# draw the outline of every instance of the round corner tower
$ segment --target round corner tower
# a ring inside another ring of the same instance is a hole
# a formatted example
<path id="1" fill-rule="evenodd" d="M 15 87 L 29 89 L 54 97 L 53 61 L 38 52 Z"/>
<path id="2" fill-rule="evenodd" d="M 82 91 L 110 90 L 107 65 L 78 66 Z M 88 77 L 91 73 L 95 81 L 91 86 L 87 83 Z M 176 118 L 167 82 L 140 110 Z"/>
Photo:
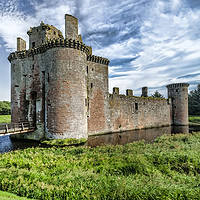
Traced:
<path id="1" fill-rule="evenodd" d="M 177 83 L 173 84 L 170 84 L 166 86 L 168 90 L 168 98 L 171 98 L 171 121 L 172 125 L 188 125 L 188 88 L 189 84 L 185 83 Z"/>

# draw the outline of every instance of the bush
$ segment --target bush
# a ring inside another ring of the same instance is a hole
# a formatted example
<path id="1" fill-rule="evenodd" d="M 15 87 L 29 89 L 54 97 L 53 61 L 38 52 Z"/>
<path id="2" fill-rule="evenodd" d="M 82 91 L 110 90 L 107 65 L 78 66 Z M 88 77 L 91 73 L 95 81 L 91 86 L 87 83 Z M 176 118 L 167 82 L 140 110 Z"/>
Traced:
<path id="1" fill-rule="evenodd" d="M 0 115 L 10 115 L 11 113 L 11 103 L 7 101 L 0 101 Z"/>

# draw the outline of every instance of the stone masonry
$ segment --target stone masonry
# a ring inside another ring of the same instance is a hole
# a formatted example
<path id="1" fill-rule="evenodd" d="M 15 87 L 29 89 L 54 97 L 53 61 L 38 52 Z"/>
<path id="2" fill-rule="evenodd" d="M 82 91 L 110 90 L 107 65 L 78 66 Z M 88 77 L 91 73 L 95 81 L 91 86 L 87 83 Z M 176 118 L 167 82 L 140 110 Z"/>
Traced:
<path id="1" fill-rule="evenodd" d="M 92 48 L 83 44 L 81 35 L 78 35 L 78 19 L 73 16 L 65 14 L 65 39 L 60 30 L 43 22 L 37 27 L 31 27 L 27 33 L 29 36 L 29 49 L 26 51 L 26 42 L 21 38 L 17 38 L 17 51 L 10 54 L 8 58 L 11 63 L 11 120 L 13 123 L 22 122 L 30 122 L 35 129 L 33 133 L 19 134 L 14 137 L 18 138 L 39 140 L 43 138 L 53 139 L 66 138 L 87 138 L 89 135 L 101 133 L 115 132 L 154 127 L 174 125 L 188 125 L 188 112 L 187 108 L 188 102 L 187 89 L 189 85 L 185 83 L 179 84 L 172 84 L 167 86 L 169 99 L 163 99 L 148 97 L 147 87 L 143 87 L 141 97 L 133 96 L 133 91 L 127 88 L 126 95 L 119 95 L 119 88 L 113 88 L 113 94 L 109 94 L 108 85 L 108 70 L 109 60 L 98 56 L 92 55 Z"/>

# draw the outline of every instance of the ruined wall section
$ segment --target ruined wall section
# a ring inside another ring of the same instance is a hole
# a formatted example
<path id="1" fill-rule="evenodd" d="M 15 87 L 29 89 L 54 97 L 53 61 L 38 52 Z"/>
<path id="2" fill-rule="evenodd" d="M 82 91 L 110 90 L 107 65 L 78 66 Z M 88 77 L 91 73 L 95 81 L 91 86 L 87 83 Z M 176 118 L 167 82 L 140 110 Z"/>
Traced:
<path id="1" fill-rule="evenodd" d="M 78 40 L 78 19 L 75 17 L 71 15 L 66 14 L 65 17 L 65 39 L 68 38 L 72 39 L 73 40 Z"/>
<path id="2" fill-rule="evenodd" d="M 29 48 L 33 48 L 37 47 L 50 40 L 55 39 L 63 39 L 63 36 L 60 30 L 51 25 L 51 26 L 42 22 L 41 22 L 40 26 L 36 27 L 31 27 L 29 31 L 27 33 L 29 36 Z"/>
<path id="3" fill-rule="evenodd" d="M 45 53 L 46 77 L 47 75 L 46 84 L 46 121 L 46 138 L 53 138 L 57 139 L 62 138 L 87 138 L 87 107 L 86 103 L 87 99 L 86 78 L 86 61 L 87 55 L 83 52 L 73 48 L 63 48 L 59 47 L 50 49 Z"/>
<path id="4" fill-rule="evenodd" d="M 110 129 L 112 132 L 121 131 L 131 130 L 136 129 L 149 128 L 154 127 L 165 126 L 170 125 L 170 106 L 168 103 L 167 99 L 160 99 L 148 97 L 142 97 L 128 96 L 116 94 L 110 94 L 109 98 L 110 114 L 110 121 L 111 129 Z"/>
<path id="5" fill-rule="evenodd" d="M 44 135 L 44 110 L 43 106 L 44 102 L 43 95 L 43 89 L 44 75 L 43 73 L 44 69 L 42 69 L 43 63 L 41 55 L 31 55 L 31 54 L 23 59 L 18 58 L 16 52 L 15 54 L 17 58 L 11 61 L 11 74 L 12 78 L 11 83 L 11 92 L 12 122 L 16 123 L 23 122 L 30 122 L 32 126 L 36 128 L 35 134 L 28 135 L 23 137 L 23 139 L 41 139 Z M 16 135 L 16 137 L 21 137 L 20 135 Z"/>
<path id="6" fill-rule="evenodd" d="M 87 95 L 88 93 L 87 100 L 87 104 L 88 129 L 88 133 L 90 136 L 90 134 L 106 132 L 109 130 L 109 118 L 110 116 L 108 107 L 108 67 L 109 61 L 106 59 L 99 57 L 91 55 L 90 54 L 87 58 L 87 65 L 86 69 L 87 73 Z"/>
<path id="7" fill-rule="evenodd" d="M 26 88 L 25 83 L 25 79 L 23 75 L 25 74 L 24 71 L 24 66 L 22 61 L 18 59 L 16 60 L 14 60 L 11 64 L 11 122 L 16 123 L 20 121 L 27 121 L 27 116 L 25 116 L 26 108 L 24 105 L 26 96 L 25 95 Z"/>

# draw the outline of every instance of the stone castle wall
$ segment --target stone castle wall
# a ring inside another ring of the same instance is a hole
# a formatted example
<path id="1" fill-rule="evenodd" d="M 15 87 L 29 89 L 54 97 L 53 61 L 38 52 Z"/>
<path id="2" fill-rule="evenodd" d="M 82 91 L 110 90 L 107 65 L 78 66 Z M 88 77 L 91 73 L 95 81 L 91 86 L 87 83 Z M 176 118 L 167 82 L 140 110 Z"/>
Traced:
<path id="1" fill-rule="evenodd" d="M 45 116 L 46 120 L 46 137 L 50 138 L 87 138 L 87 118 L 86 114 L 87 110 L 87 106 L 86 102 L 87 98 L 86 77 L 86 54 L 76 49 L 60 48 L 54 48 L 47 51 L 44 57 L 46 65 L 46 87 L 45 98 L 46 112 Z"/>
<path id="2" fill-rule="evenodd" d="M 87 84 L 88 104 L 88 114 L 87 112 L 88 120 L 88 132 L 89 134 L 100 133 L 108 131 L 109 127 L 109 117 L 108 96 L 108 66 L 97 62 L 93 62 L 89 60 L 88 62 L 87 60 Z"/>
<path id="3" fill-rule="evenodd" d="M 53 26 L 45 25 L 42 21 L 40 26 L 31 28 L 28 32 L 29 38 L 29 49 L 26 51 L 26 43 L 23 39 L 18 38 L 17 51 L 10 54 L 8 58 L 11 63 L 11 102 L 12 122 L 29 122 L 36 128 L 34 133 L 24 134 L 19 134 L 13 137 L 38 140 L 42 138 L 86 138 L 90 135 L 100 133 L 114 132 L 170 125 L 174 123 L 185 125 L 188 119 L 187 110 L 187 87 L 184 85 L 175 85 L 179 88 L 168 86 L 169 96 L 172 100 L 172 105 L 170 100 L 151 98 L 147 97 L 147 87 L 143 88 L 142 97 L 135 97 L 132 90 L 127 90 L 127 95 L 119 95 L 119 88 L 114 88 L 113 94 L 109 94 L 108 85 L 108 68 L 109 60 L 101 57 L 92 55 L 92 48 L 83 44 L 81 37 L 78 33 L 78 20 L 74 17 L 70 15 L 65 15 L 66 33 L 66 38 L 64 39 L 61 32 Z"/>
<path id="4" fill-rule="evenodd" d="M 171 125 L 170 116 L 170 106 L 168 103 L 167 99 L 163 99 L 147 97 L 141 97 L 129 96 L 114 94 L 110 94 L 109 97 L 110 119 L 110 131 L 114 132 L 119 131 L 124 131 L 137 129 L 148 128 L 163 126 Z"/>

